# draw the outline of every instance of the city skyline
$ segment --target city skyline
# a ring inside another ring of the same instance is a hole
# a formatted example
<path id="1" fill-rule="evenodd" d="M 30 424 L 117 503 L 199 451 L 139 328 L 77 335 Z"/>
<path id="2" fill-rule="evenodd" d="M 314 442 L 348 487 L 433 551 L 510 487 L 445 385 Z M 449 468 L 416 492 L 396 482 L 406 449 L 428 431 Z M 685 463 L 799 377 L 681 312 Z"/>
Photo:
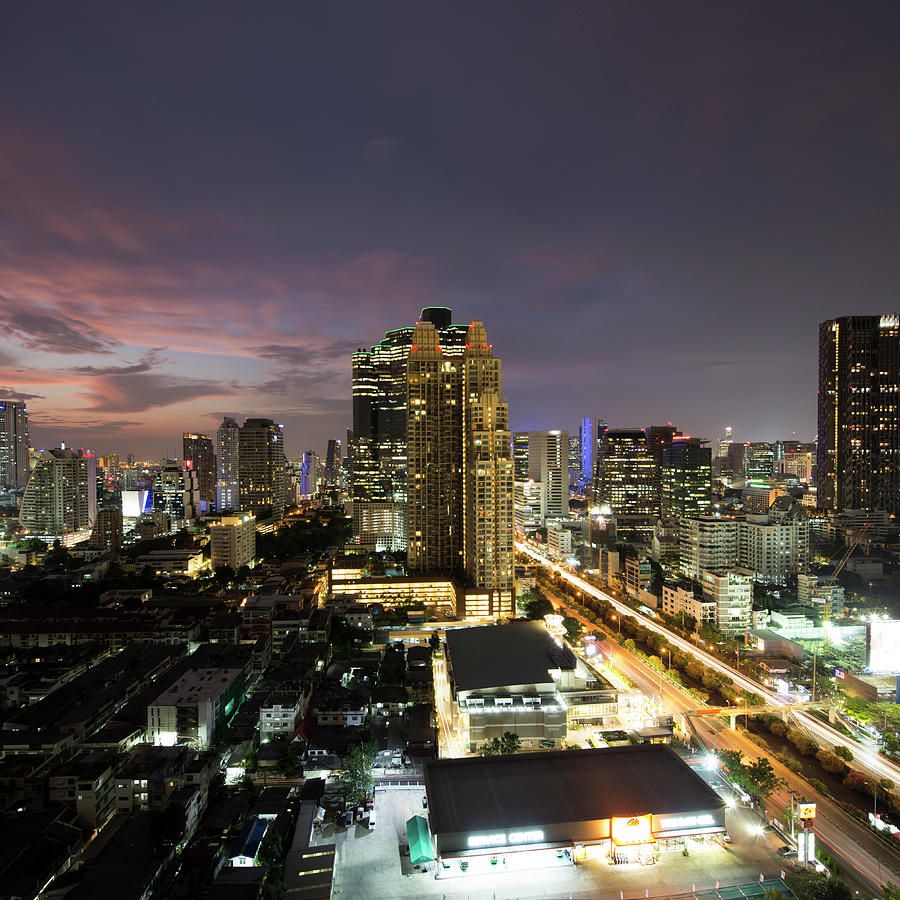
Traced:
<path id="1" fill-rule="evenodd" d="M 816 428 L 816 325 L 835 316 L 891 313 L 898 275 L 896 209 L 898 108 L 893 101 L 900 65 L 891 43 L 900 11 L 892 4 L 868 4 L 862 11 L 800 3 L 714 9 L 698 4 L 585 7 L 510 5 L 365 9 L 350 20 L 333 10 L 276 9 L 266 21 L 248 21 L 225 3 L 213 20 L 200 10 L 154 9 L 136 21 L 111 5 L 95 3 L 55 11 L 25 6 L 11 10 L 7 63 L 18 73 L 16 90 L 0 97 L 0 176 L 6 201 L 0 215 L 0 393 L 28 400 L 34 446 L 70 445 L 159 457 L 178 448 L 182 431 L 211 433 L 226 414 L 284 422 L 289 455 L 343 436 L 351 422 L 349 354 L 428 305 L 452 306 L 459 322 L 481 317 L 502 350 L 512 429 L 568 428 L 589 414 L 622 429 L 671 420 L 686 432 L 713 439 L 728 423 L 739 440 L 812 439 Z"/>

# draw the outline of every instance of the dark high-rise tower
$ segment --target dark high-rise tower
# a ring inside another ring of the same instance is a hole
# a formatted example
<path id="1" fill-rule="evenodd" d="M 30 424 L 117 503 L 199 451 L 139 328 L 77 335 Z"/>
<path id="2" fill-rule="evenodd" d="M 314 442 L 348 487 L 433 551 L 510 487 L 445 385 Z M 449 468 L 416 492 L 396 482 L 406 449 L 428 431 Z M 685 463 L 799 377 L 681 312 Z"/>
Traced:
<path id="1" fill-rule="evenodd" d="M 824 322 L 819 325 L 819 379 L 818 402 L 817 494 L 819 507 L 826 509 L 883 509 L 895 514 L 900 513 L 900 316 L 893 314 L 877 316 L 847 316 Z"/>
<path id="2" fill-rule="evenodd" d="M 363 543 L 374 543 L 381 549 L 404 549 L 406 545 L 406 491 L 407 363 L 415 327 L 409 326 L 387 332 L 383 340 L 370 348 L 357 350 L 352 358 L 353 429 L 348 440 L 349 477 L 354 513 L 354 534 Z M 442 352 L 449 356 L 462 356 L 467 327 L 451 325 L 451 310 L 441 307 L 422 309 L 421 320 L 436 327 Z"/>
<path id="3" fill-rule="evenodd" d="M 225 417 L 217 432 L 217 480 L 216 503 L 218 511 L 228 510 L 234 511 L 240 508 L 239 457 L 239 426 L 233 417 Z"/>
<path id="4" fill-rule="evenodd" d="M 282 427 L 270 419 L 248 418 L 239 431 L 239 455 L 240 505 L 241 511 L 253 512 L 258 518 L 268 516 L 277 521 L 282 519 L 285 506 L 285 480 L 286 462 L 284 452 L 284 439 Z"/>
<path id="5" fill-rule="evenodd" d="M 212 509 L 216 502 L 216 487 L 217 477 L 216 458 L 211 437 L 207 434 L 183 433 L 183 457 L 186 468 L 191 469 L 196 473 L 198 483 L 200 500 L 207 512 Z"/>
<path id="6" fill-rule="evenodd" d="M 682 436 L 675 436 L 670 445 L 660 448 L 660 512 L 663 517 L 696 517 L 709 513 L 711 497 L 712 449 L 699 440 Z"/>
<path id="7" fill-rule="evenodd" d="M 0 400 L 0 491 L 24 491 L 29 475 L 29 435 L 27 409 L 24 402 L 9 400 Z"/>

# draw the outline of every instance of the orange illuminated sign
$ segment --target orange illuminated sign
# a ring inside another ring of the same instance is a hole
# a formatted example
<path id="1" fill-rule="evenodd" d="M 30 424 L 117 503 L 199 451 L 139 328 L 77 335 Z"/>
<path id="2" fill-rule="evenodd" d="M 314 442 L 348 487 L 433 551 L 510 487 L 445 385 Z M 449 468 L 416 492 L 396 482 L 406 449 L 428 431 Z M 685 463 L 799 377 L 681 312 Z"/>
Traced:
<path id="1" fill-rule="evenodd" d="M 651 816 L 647 815 L 643 816 L 612 818 L 611 823 L 611 832 L 613 840 L 618 846 L 648 843 L 652 842 Z"/>

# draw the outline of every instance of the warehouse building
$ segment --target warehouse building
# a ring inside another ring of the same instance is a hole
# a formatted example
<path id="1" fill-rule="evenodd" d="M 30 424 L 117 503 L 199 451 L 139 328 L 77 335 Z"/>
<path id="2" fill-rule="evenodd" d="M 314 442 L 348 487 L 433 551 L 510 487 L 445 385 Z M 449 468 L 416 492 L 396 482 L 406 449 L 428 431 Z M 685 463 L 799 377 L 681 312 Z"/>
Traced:
<path id="1" fill-rule="evenodd" d="M 689 840 L 694 848 L 724 832 L 725 801 L 666 745 L 645 745 L 597 750 L 565 751 L 427 761 L 424 766 L 432 845 L 438 877 L 574 863 L 590 858 L 607 857 L 620 862 L 650 861 L 666 851 L 682 850 Z"/>

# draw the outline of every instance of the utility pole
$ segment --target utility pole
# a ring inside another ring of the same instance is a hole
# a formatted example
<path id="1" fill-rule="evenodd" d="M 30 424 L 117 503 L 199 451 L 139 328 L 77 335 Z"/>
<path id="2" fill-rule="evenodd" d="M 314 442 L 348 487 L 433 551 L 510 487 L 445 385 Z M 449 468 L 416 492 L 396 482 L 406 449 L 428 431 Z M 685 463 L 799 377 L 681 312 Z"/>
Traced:
<path id="1" fill-rule="evenodd" d="M 816 685 L 817 663 L 817 652 L 818 651 L 814 650 L 814 661 L 812 682 L 812 686 L 811 701 L 815 703 Z"/>

